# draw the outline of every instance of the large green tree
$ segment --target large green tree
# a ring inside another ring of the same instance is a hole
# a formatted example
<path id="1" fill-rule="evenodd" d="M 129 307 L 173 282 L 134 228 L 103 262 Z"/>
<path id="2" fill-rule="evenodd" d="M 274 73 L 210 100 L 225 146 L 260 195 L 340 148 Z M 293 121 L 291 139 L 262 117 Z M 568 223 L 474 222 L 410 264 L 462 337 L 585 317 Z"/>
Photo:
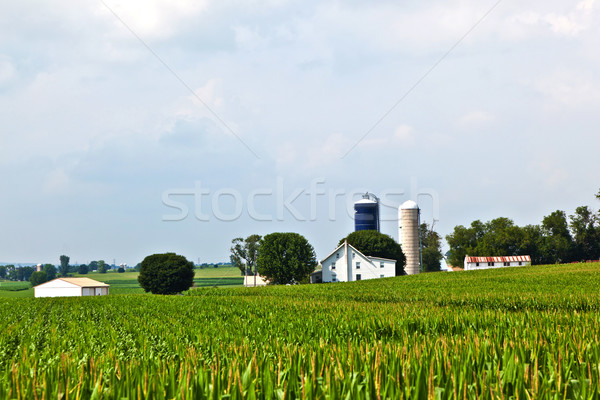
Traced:
<path id="1" fill-rule="evenodd" d="M 142 261 L 138 281 L 145 291 L 155 294 L 175 294 L 187 290 L 193 285 L 194 271 L 194 264 L 183 256 L 172 253 L 166 253 L 162 254 L 156 254 L 148 256 Z"/>
<path id="2" fill-rule="evenodd" d="M 404 275 L 405 256 L 400 245 L 390 236 L 374 230 L 363 230 L 350 233 L 348 236 L 340 240 L 338 246 L 346 241 L 366 256 L 379 257 L 396 260 L 395 271 L 396 276 Z"/>
<path id="3" fill-rule="evenodd" d="M 1 265 L 0 268 L 0 279 L 5 279 L 7 275 L 7 267 L 3 265 Z"/>
<path id="4" fill-rule="evenodd" d="M 271 233 L 260 240 L 258 249 L 257 258 L 258 271 L 260 275 L 265 277 L 271 282 L 275 284 L 303 283 L 308 282 L 310 275 L 314 270 L 317 264 L 316 256 L 313 247 L 304 236 L 297 233 Z"/>
<path id="5" fill-rule="evenodd" d="M 52 280 L 56 278 L 57 270 L 57 269 L 54 265 L 50 264 L 45 264 L 43 268 L 44 273 L 45 272 L 47 280 Z"/>
<path id="6" fill-rule="evenodd" d="M 61 255 L 60 258 L 60 265 L 59 269 L 60 275 L 64 277 L 68 275 L 69 269 L 69 263 L 70 259 L 69 257 L 65 255 Z"/>
<path id="7" fill-rule="evenodd" d="M 257 273 L 256 263 L 261 236 L 256 234 L 253 234 L 244 239 L 244 238 L 239 237 L 232 240 L 232 246 L 230 250 L 231 251 L 230 260 L 233 266 L 239 268 L 243 275 L 251 275 Z"/>
<path id="8" fill-rule="evenodd" d="M 420 227 L 420 232 L 422 259 L 422 265 L 421 267 L 423 272 L 433 272 L 441 270 L 441 261 L 443 257 L 441 243 L 441 236 L 436 232 L 426 223 L 422 223 Z"/>
<path id="9" fill-rule="evenodd" d="M 569 216 L 570 222 L 570 228 L 572 232 L 574 243 L 574 260 L 595 260 L 600 258 L 600 231 L 599 216 L 586 206 L 582 206 L 577 208 L 574 215 Z"/>
<path id="10" fill-rule="evenodd" d="M 107 272 L 108 268 L 104 260 L 99 260 L 97 263 L 97 269 L 99 273 L 104 274 Z"/>
<path id="11" fill-rule="evenodd" d="M 30 282 L 32 286 L 36 286 L 46 282 L 47 281 L 48 281 L 46 274 L 44 271 L 36 271 L 31 274 L 29 281 Z"/>
<path id="12" fill-rule="evenodd" d="M 574 252 L 574 244 L 573 239 L 569 230 L 566 214 L 564 211 L 558 210 L 543 218 L 542 228 L 545 238 L 543 249 L 544 258 L 547 263 L 563 263 L 573 261 Z"/>

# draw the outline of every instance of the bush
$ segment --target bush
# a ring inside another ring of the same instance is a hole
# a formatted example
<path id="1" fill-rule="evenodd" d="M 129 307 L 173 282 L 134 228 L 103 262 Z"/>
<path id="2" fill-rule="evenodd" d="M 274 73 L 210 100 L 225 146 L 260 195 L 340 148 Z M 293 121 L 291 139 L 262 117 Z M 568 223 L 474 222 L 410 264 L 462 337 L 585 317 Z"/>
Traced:
<path id="1" fill-rule="evenodd" d="M 122 267 L 119 267 L 117 271 L 119 273 L 124 273 L 125 271 L 126 270 Z"/>
<path id="2" fill-rule="evenodd" d="M 88 273 L 88 266 L 84 264 L 83 264 L 78 267 L 78 273 L 84 275 Z"/>
<path id="3" fill-rule="evenodd" d="M 194 265 L 184 257 L 173 253 L 167 253 L 163 254 L 156 254 L 148 256 L 142 261 L 138 281 L 145 291 L 155 294 L 175 294 L 187 290 L 193 285 L 194 271 Z"/>
<path id="4" fill-rule="evenodd" d="M 29 279 L 30 282 L 32 286 L 36 286 L 46 282 L 48 281 L 47 277 L 46 272 L 42 271 L 35 271 L 37 272 L 33 272 Z"/>

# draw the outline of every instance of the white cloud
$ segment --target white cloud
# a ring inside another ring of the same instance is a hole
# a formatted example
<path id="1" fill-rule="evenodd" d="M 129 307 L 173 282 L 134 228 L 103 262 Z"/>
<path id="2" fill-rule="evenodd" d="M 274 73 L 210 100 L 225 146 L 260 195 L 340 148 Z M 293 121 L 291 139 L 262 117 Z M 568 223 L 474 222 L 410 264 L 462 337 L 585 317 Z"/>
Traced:
<path id="1" fill-rule="evenodd" d="M 111 0 L 105 0 L 106 5 L 101 5 L 106 8 L 104 14 L 109 14 L 109 18 L 114 18 L 114 23 L 118 29 L 123 30 L 122 23 L 112 13 L 116 14 L 130 29 L 143 38 L 149 39 L 153 39 L 157 38 L 164 39 L 175 34 L 184 24 L 194 20 L 206 9 L 208 2 L 195 0 L 129 0 L 125 1 Z M 129 31 L 123 33 L 130 35 Z"/>

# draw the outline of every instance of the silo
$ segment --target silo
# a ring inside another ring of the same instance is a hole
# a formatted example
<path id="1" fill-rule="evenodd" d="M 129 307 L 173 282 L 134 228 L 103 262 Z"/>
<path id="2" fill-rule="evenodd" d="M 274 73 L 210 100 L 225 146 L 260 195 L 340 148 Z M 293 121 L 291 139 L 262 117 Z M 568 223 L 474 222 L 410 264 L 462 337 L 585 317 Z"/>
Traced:
<path id="1" fill-rule="evenodd" d="M 366 193 L 361 200 L 357 201 L 354 205 L 355 215 L 355 231 L 368 230 L 375 230 L 380 231 L 379 216 L 379 202 L 377 197 L 371 194 Z"/>
<path id="2" fill-rule="evenodd" d="M 417 203 L 411 200 L 408 200 L 399 207 L 399 240 L 404 254 L 406 258 L 405 270 L 406 274 L 418 274 L 420 271 L 420 246 L 419 223 L 419 215 L 420 211 Z"/>

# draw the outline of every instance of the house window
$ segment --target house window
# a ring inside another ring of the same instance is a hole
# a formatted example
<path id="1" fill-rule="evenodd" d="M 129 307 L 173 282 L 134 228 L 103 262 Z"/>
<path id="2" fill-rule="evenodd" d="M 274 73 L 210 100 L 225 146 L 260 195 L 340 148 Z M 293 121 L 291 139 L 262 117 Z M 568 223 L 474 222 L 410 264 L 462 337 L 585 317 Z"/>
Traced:
<path id="1" fill-rule="evenodd" d="M 332 276 L 332 282 L 336 282 L 337 280 L 338 279 L 334 276 L 333 278 Z"/>
<path id="2" fill-rule="evenodd" d="M 361 280 L 361 274 L 357 274 L 356 276 L 356 280 L 358 281 Z"/>
<path id="3" fill-rule="evenodd" d="M 360 269 L 360 262 L 356 262 L 356 269 Z"/>
<path id="4" fill-rule="evenodd" d="M 494 266 L 494 263 L 492 262 L 488 262 L 488 266 Z"/>
<path id="5" fill-rule="evenodd" d="M 479 266 L 479 262 L 477 262 L 476 264 L 477 268 Z"/>
<path id="6" fill-rule="evenodd" d="M 381 273 L 380 278 L 384 278 L 386 276 L 382 274 Z"/>
<path id="7" fill-rule="evenodd" d="M 336 269 L 336 265 L 334 261 L 331 266 L 331 269 L 334 270 Z"/>
<path id="8" fill-rule="evenodd" d="M 519 262 L 518 265 L 521 266 L 522 266 L 522 262 Z"/>
<path id="9" fill-rule="evenodd" d="M 352 255 L 352 259 L 356 258 L 355 257 L 355 253 L 353 251 Z"/>
<path id="10" fill-rule="evenodd" d="M 340 258 L 339 253 L 336 253 L 336 259 L 339 259 Z"/>
<path id="11" fill-rule="evenodd" d="M 384 268 L 384 264 L 385 266 L 384 262 L 381 262 L 380 264 L 380 268 Z"/>
<path id="12" fill-rule="evenodd" d="M 510 263 L 508 262 L 504 262 L 504 266 L 510 266 Z"/>

